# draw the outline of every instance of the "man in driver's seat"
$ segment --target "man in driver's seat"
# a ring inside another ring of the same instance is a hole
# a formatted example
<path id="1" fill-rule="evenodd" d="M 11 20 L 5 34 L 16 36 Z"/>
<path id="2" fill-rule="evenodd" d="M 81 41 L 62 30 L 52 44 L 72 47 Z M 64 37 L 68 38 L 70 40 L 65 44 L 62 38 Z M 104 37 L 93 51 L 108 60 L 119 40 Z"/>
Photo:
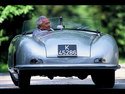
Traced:
<path id="1" fill-rule="evenodd" d="M 48 18 L 44 16 L 40 16 L 37 21 L 36 23 L 37 27 L 37 29 L 33 32 L 33 36 L 38 36 L 36 37 L 41 36 L 42 36 L 47 34 L 52 31 L 54 31 L 50 26 L 50 22 Z"/>

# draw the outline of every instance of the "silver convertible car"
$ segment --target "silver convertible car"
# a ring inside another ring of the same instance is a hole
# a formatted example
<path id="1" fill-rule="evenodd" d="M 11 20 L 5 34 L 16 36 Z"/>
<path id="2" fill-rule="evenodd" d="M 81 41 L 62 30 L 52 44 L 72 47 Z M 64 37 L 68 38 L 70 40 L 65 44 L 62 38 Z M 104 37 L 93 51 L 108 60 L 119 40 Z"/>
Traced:
<path id="1" fill-rule="evenodd" d="M 107 34 L 101 32 L 98 27 L 100 27 L 99 25 L 93 24 L 96 26 L 93 26 L 91 21 L 87 21 L 87 19 L 79 20 L 79 23 L 77 20 L 71 19 L 70 20 L 60 17 L 56 17 L 54 18 L 50 18 L 51 26 L 54 30 L 49 33 L 43 34 L 43 36 L 37 36 L 35 37 L 32 35 L 34 30 L 37 30 L 35 25 L 35 21 L 34 19 L 30 20 L 24 22 L 23 26 L 22 33 L 14 37 L 11 42 L 9 46 L 8 59 L 8 67 L 10 75 L 12 79 L 13 83 L 21 88 L 25 88 L 29 86 L 30 86 L 30 82 L 31 76 L 46 76 L 51 79 L 56 76 L 67 77 L 75 76 L 82 80 L 86 78 L 87 78 L 88 75 L 91 75 L 92 80 L 95 84 L 95 86 L 100 87 L 107 87 L 111 88 L 114 86 L 115 80 L 115 72 L 120 66 L 118 63 L 119 56 L 118 47 L 115 40 L 111 35 Z"/>

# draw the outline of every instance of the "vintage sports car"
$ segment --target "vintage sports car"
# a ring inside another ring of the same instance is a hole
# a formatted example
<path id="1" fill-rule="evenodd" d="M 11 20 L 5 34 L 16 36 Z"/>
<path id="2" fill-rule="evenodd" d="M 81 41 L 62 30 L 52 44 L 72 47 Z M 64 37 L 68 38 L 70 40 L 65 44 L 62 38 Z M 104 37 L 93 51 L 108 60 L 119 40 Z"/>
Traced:
<path id="1" fill-rule="evenodd" d="M 24 88 L 30 86 L 30 80 L 31 76 L 46 76 L 51 79 L 56 76 L 61 76 L 68 77 L 75 76 L 79 78 L 80 79 L 85 79 L 90 74 L 93 81 L 97 87 L 113 87 L 115 82 L 115 73 L 116 69 L 120 68 L 120 65 L 118 63 L 119 56 L 118 47 L 115 40 L 111 35 L 107 34 L 101 32 L 98 24 L 93 25 L 91 19 L 90 21 L 84 18 L 82 21 L 80 18 L 79 23 L 77 20 L 71 19 L 69 20 L 65 18 L 60 17 L 56 17 L 54 18 L 50 18 L 51 26 L 54 29 L 50 33 L 46 33 L 41 36 L 35 36 L 35 37 L 32 35 L 34 30 L 37 30 L 35 24 L 36 23 L 34 19 L 29 20 L 24 22 L 22 33 L 14 37 L 11 42 L 9 47 L 8 58 L 8 66 L 9 72 L 13 82 L 15 85 L 21 87 L 19 88 Z"/>

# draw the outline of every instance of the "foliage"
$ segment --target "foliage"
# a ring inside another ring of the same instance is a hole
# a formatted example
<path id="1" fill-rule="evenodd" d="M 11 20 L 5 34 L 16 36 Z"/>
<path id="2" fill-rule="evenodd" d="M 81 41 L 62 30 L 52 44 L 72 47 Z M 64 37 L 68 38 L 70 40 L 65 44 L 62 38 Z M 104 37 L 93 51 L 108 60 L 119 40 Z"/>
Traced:
<path id="1" fill-rule="evenodd" d="M 0 65 L 0 73 L 7 72 L 8 72 L 8 65 L 3 63 L 1 64 Z"/>
<path id="2" fill-rule="evenodd" d="M 0 23 L 1 23 L 6 19 L 10 19 L 11 17 L 11 19 L 15 17 L 16 16 L 23 15 L 21 14 L 26 14 L 30 11 L 28 10 L 32 10 L 33 9 L 32 6 L 26 5 L 28 6 L 20 5 L 11 6 L 13 5 L 8 5 L 4 7 L 1 6 L 0 9 Z"/>
<path id="3" fill-rule="evenodd" d="M 4 30 L 2 28 L 0 31 L 0 46 L 2 41 L 7 41 L 8 39 L 8 37 L 7 36 L 3 36 Z"/>
<path id="4" fill-rule="evenodd" d="M 7 63 L 7 52 L 8 46 L 11 40 L 19 31 L 21 25 L 23 21 L 27 16 L 28 13 L 32 10 L 33 10 L 33 7 L 30 5 L 8 5 L 4 6 L 0 6 L 0 47 L 1 51 L 0 56 L 0 63 L 4 62 Z"/>
<path id="5" fill-rule="evenodd" d="M 120 58 L 119 60 L 119 64 L 125 64 L 125 58 Z"/>
<path id="6" fill-rule="evenodd" d="M 0 24 L 1 24 L 6 20 L 10 20 L 14 19 L 15 16 L 19 16 L 23 14 L 26 15 L 29 11 L 33 9 L 32 6 L 26 5 L 28 6 L 20 5 L 11 6 L 13 5 L 8 5 L 6 6 L 2 7 L 4 6 L 0 6 Z M 4 34 L 7 32 L 4 30 L 5 29 L 1 27 L 0 32 L 0 43 L 2 43 L 2 41 L 7 41 L 9 39 L 8 36 L 4 36 Z"/>

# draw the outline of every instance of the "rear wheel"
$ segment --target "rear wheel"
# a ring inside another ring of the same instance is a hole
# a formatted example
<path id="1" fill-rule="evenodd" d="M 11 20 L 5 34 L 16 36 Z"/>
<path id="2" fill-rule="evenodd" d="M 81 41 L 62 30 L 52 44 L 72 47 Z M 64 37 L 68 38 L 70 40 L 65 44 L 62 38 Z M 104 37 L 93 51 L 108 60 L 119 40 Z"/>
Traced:
<path id="1" fill-rule="evenodd" d="M 14 74 L 10 72 L 9 73 L 11 78 L 15 86 L 18 86 L 18 79 L 18 75 L 16 73 L 14 76 Z M 17 75 L 17 77 L 15 76 L 15 75 Z"/>
<path id="2" fill-rule="evenodd" d="M 93 81 L 97 87 L 101 87 L 112 88 L 114 86 L 115 80 L 115 71 L 113 70 L 101 70 L 97 71 L 97 72 L 92 74 L 91 76 Z"/>
<path id="3" fill-rule="evenodd" d="M 19 74 L 19 80 L 18 84 L 20 88 L 28 88 L 30 85 L 30 80 L 31 76 L 28 74 L 26 73 L 28 72 L 20 71 Z"/>

